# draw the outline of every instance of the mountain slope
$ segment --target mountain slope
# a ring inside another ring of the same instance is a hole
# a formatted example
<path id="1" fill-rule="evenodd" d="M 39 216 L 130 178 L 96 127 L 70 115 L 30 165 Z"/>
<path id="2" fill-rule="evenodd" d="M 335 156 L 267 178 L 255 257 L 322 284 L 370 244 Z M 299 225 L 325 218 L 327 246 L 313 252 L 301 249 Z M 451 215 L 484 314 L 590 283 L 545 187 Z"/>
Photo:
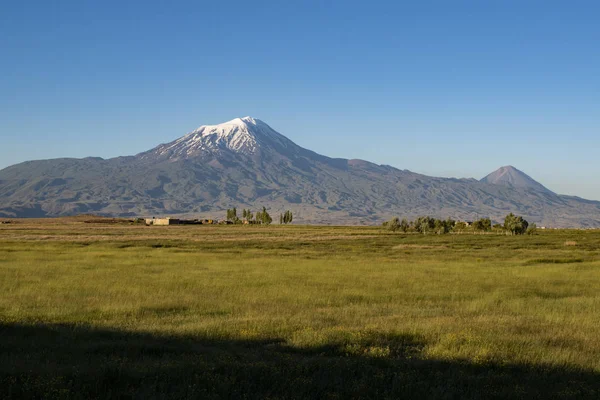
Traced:
<path id="1" fill-rule="evenodd" d="M 275 214 L 292 208 L 295 221 L 315 223 L 378 223 L 394 215 L 413 217 L 424 214 L 468 220 L 486 216 L 499 221 L 509 212 L 519 213 L 531 221 L 552 226 L 600 226 L 600 203 L 555 194 L 543 187 L 511 184 L 480 182 L 473 179 L 456 179 L 436 178 L 360 160 L 333 159 L 300 147 L 259 120 L 245 116 L 222 124 L 203 126 L 178 139 L 137 155 L 104 160 L 99 158 L 46 160 L 21 163 L 0 171 L 0 216 L 49 216 L 88 213 L 121 216 L 142 216 L 175 215 L 222 217 L 224 209 L 234 206 L 255 209 L 264 205 Z"/>

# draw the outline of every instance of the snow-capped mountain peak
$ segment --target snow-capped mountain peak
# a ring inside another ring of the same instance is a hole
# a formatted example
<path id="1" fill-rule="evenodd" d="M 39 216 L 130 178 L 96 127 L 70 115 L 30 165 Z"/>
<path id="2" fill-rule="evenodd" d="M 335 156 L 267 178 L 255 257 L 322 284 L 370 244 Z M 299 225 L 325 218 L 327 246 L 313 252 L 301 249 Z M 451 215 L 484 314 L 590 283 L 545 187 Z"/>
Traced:
<path id="1" fill-rule="evenodd" d="M 215 152 L 227 150 L 248 155 L 255 154 L 260 147 L 267 145 L 288 147 L 292 142 L 260 120 L 247 116 L 242 118 L 238 118 L 216 125 L 203 125 L 193 131 L 170 143 L 161 145 L 152 151 L 155 155 L 177 159 L 189 157 L 205 152 Z"/>
<path id="2" fill-rule="evenodd" d="M 203 125 L 198 128 L 190 133 L 191 134 L 196 133 L 201 131 L 205 132 L 209 132 L 220 131 L 227 133 L 232 131 L 236 128 L 248 128 L 248 125 L 256 125 L 258 120 L 248 116 L 241 118 L 236 118 L 230 121 L 215 125 Z"/>
<path id="3" fill-rule="evenodd" d="M 204 125 L 186 135 L 174 143 L 172 147 L 184 147 L 188 153 L 193 152 L 199 148 L 215 148 L 224 147 L 236 151 L 250 154 L 255 152 L 257 145 L 256 135 L 252 131 L 251 125 L 255 125 L 256 121 L 248 116 L 243 118 L 237 118 L 227 122 L 215 125 Z"/>

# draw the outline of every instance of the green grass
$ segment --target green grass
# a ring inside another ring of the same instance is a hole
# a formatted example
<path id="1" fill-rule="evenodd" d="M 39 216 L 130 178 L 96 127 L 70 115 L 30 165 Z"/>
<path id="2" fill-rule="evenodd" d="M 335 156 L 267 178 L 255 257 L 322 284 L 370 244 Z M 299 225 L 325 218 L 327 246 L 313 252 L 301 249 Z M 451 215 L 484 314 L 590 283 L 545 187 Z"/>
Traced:
<path id="1" fill-rule="evenodd" d="M 600 231 L 552 231 L 533 236 L 469 235 L 432 236 L 393 234 L 374 227 L 317 227 L 189 226 L 183 227 L 91 226 L 74 222 L 54 225 L 16 224 L 0 229 L 0 393 L 8 397 L 107 398 L 117 397 L 270 398 L 509 398 L 600 398 Z"/>

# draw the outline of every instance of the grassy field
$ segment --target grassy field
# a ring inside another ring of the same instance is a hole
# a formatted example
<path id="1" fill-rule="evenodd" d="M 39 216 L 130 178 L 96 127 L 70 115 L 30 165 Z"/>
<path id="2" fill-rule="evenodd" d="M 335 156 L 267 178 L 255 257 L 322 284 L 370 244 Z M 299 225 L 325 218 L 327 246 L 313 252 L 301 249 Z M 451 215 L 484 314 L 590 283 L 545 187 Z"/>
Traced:
<path id="1" fill-rule="evenodd" d="M 120 224 L 87 224 L 77 219 L 20 221 L 0 227 L 0 398 L 334 398 L 600 398 L 600 231 L 542 231 L 536 236 L 397 234 L 374 227 L 237 226 L 184 226 L 154 227 Z"/>

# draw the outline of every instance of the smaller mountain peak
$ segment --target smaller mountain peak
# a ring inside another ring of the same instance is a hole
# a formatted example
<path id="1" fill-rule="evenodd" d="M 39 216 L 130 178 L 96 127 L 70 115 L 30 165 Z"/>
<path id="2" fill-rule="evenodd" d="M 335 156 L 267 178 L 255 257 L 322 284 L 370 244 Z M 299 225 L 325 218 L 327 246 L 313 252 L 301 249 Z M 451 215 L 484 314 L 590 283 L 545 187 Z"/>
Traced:
<path id="1" fill-rule="evenodd" d="M 501 177 L 506 175 L 517 176 L 522 175 L 520 174 L 525 175 L 524 173 L 513 166 L 511 165 L 506 165 L 508 166 L 503 166 L 498 169 L 488 176 L 494 175 L 494 179 L 498 180 Z"/>
<path id="2" fill-rule="evenodd" d="M 547 192 L 551 192 L 551 191 L 535 180 L 528 175 L 511 165 L 501 167 L 480 180 L 481 182 L 491 184 L 522 188 L 531 188 Z"/>

